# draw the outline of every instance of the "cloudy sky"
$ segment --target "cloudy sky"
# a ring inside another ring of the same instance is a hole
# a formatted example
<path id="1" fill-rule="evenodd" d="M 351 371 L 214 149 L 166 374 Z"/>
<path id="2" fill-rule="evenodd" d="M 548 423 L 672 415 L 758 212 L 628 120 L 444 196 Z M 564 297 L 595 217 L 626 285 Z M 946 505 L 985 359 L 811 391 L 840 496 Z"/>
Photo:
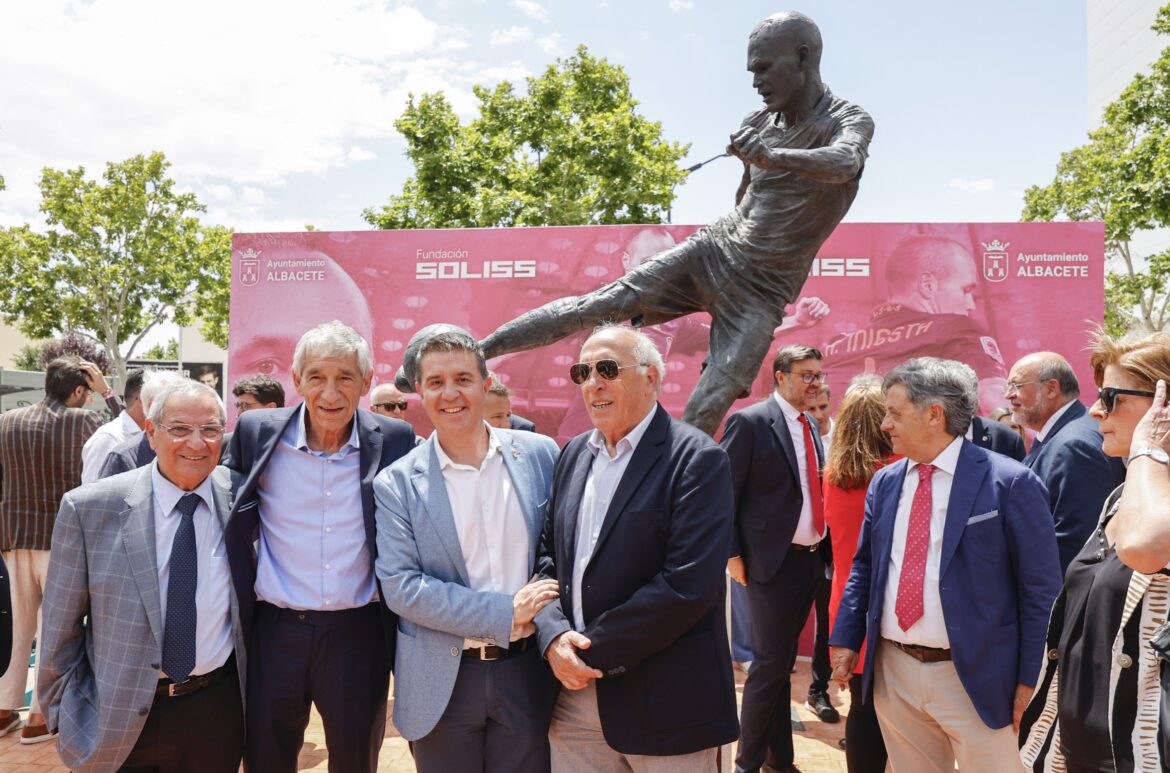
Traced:
<path id="1" fill-rule="evenodd" d="M 442 90 L 466 119 L 474 113 L 473 85 L 523 80 L 580 45 L 625 67 L 644 115 L 662 122 L 666 138 L 692 144 L 690 164 L 721 152 L 740 118 L 759 103 L 745 69 L 745 39 L 754 24 L 782 6 L 750 0 L 444 0 L 412 3 L 376 0 L 203 0 L 197 4 L 133 0 L 7 0 L 0 12 L 0 171 L 9 185 L 0 195 L 0 226 L 37 219 L 39 169 L 82 166 L 95 175 L 106 162 L 157 149 L 167 153 L 173 177 L 208 206 L 207 220 L 242 230 L 365 229 L 360 212 L 398 191 L 411 170 L 392 125 L 408 94 Z M 1060 152 L 1085 141 L 1085 3 L 1071 0 L 991 0 L 981 3 L 839 0 L 801 7 L 820 24 L 825 41 L 823 75 L 836 94 L 864 106 L 878 126 L 859 196 L 848 218 L 854 221 L 1015 220 L 1026 186 L 1049 181 Z M 698 172 L 679 191 L 674 222 L 704 223 L 729 209 L 741 169 L 725 158 Z"/>

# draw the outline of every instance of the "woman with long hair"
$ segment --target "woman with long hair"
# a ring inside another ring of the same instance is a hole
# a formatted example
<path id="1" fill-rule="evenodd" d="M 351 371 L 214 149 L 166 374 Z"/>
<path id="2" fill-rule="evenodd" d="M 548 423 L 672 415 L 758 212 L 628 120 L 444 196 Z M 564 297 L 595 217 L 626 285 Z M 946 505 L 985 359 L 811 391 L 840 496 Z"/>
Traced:
<path id="1" fill-rule="evenodd" d="M 844 395 L 835 420 L 835 431 L 824 473 L 824 514 L 832 540 L 834 569 L 830 608 L 830 621 L 835 619 L 845 585 L 849 576 L 863 520 L 866 490 L 873 474 L 883 466 L 898 458 L 893 455 L 889 437 L 880 429 L 886 411 L 880 378 L 870 375 L 855 377 Z M 863 654 L 857 661 L 857 669 L 849 681 L 851 703 L 845 726 L 846 755 L 849 773 L 879 772 L 885 770 L 887 754 L 872 702 L 863 702 L 861 666 L 865 659 Z"/>

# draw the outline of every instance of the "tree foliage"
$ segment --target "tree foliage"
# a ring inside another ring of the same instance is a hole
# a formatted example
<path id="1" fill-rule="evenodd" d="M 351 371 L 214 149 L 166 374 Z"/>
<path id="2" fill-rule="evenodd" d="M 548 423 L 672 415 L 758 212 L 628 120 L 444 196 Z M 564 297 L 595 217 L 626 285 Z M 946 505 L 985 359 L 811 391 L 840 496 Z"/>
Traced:
<path id="1" fill-rule="evenodd" d="M 1106 107 L 1101 127 L 1089 134 L 1089 143 L 1062 154 L 1054 180 L 1046 186 L 1033 186 L 1026 191 L 1023 220 L 1100 220 L 1104 222 L 1107 265 L 1110 271 L 1106 279 L 1106 331 L 1117 336 L 1134 327 L 1148 331 L 1163 330 L 1170 321 L 1170 248 L 1150 255 L 1138 255 L 1131 244 L 1136 233 L 1170 226 L 1170 47 L 1165 48 L 1147 73 L 1139 73 L 1115 101 Z M 1160 9 L 1153 29 L 1161 35 L 1170 34 L 1170 4 Z"/>
<path id="2" fill-rule="evenodd" d="M 141 359 L 148 360 L 173 361 L 178 361 L 179 357 L 179 349 L 178 340 L 173 338 L 168 340 L 165 344 L 159 343 L 143 351 L 141 355 Z"/>
<path id="3" fill-rule="evenodd" d="M 364 210 L 365 220 L 379 228 L 529 226 L 660 222 L 674 199 L 674 188 L 686 175 L 677 165 L 690 146 L 663 140 L 660 123 L 639 116 L 626 74 L 620 67 L 593 56 L 582 45 L 573 56 L 550 65 L 541 76 L 527 79 L 527 93 L 519 95 L 509 81 L 491 89 L 475 86 L 479 116 L 464 126 L 441 92 L 412 97 L 394 127 L 404 136 L 415 173 L 385 206 Z"/>
<path id="4" fill-rule="evenodd" d="M 79 332 L 107 351 L 120 377 L 125 377 L 125 363 L 147 332 L 167 320 L 182 325 L 190 323 L 197 301 L 211 302 L 226 297 L 230 256 L 226 228 L 204 228 L 196 215 L 205 210 L 192 193 L 180 193 L 166 173 L 170 165 L 161 152 L 108 163 L 100 181 L 86 178 L 84 167 L 62 171 L 44 168 L 39 184 L 47 230 L 42 234 L 26 224 L 0 232 L 0 314 L 28 336 L 42 338 L 60 331 Z M 205 306 L 197 309 L 202 318 L 214 318 L 220 310 Z"/>

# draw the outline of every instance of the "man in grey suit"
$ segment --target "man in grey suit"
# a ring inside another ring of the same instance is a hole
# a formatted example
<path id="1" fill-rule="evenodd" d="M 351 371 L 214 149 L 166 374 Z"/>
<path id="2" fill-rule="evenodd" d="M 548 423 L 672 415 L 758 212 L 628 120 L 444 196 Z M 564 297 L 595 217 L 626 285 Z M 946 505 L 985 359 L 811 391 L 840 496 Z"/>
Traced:
<path id="1" fill-rule="evenodd" d="M 218 465 L 225 420 L 223 405 L 210 387 L 192 381 L 164 388 L 148 413 L 146 431 L 158 455 L 154 464 L 75 489 L 64 495 L 54 529 L 43 608 L 42 662 L 38 690 L 50 731 L 59 731 L 58 751 L 63 762 L 75 772 L 126 770 L 236 772 L 242 758 L 244 739 L 243 696 L 245 652 L 224 546 L 224 527 L 230 507 L 230 475 Z"/>
<path id="2" fill-rule="evenodd" d="M 419 772 L 461 770 L 542 772 L 549 769 L 548 729 L 555 692 L 554 682 L 535 645 L 533 616 L 559 595 L 555 580 L 531 581 L 557 449 L 553 440 L 536 434 L 489 427 L 484 418 L 484 402 L 492 384 L 475 338 L 463 331 L 453 330 L 431 336 L 416 355 L 416 389 L 436 433 L 375 479 L 378 558 L 375 566 L 386 604 L 399 615 L 393 725 L 410 741 Z"/>

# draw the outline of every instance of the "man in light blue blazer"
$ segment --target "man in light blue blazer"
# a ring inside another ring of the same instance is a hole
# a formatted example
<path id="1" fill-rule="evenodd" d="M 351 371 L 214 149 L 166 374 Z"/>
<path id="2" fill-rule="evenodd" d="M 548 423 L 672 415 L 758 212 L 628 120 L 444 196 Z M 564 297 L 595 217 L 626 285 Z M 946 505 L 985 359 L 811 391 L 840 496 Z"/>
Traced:
<path id="1" fill-rule="evenodd" d="M 882 428 L 890 435 L 894 452 L 907 457 L 877 472 L 868 488 L 863 525 L 853 566 L 830 638 L 835 679 L 848 680 L 862 644 L 866 643 L 863 690 L 871 695 L 894 770 L 952 770 L 957 759 L 960 770 L 1019 770 L 1015 730 L 1039 673 L 1050 609 L 1062 583 L 1055 535 L 1045 488 L 1037 476 L 1016 460 L 980 448 L 963 437 L 978 405 L 975 371 L 959 362 L 923 357 L 897 367 L 885 377 L 886 415 Z"/>
<path id="2" fill-rule="evenodd" d="M 419 772 L 461 770 L 542 772 L 549 770 L 548 730 L 556 685 L 535 644 L 533 616 L 559 595 L 556 580 L 532 581 L 557 448 L 552 439 L 531 433 L 491 428 L 485 423 L 483 403 L 491 382 L 476 340 L 463 330 L 448 330 L 431 336 L 417 351 L 414 387 L 435 430 L 431 437 L 377 476 L 374 484 L 378 555 L 375 566 L 385 602 L 399 617 L 394 689 L 394 726 L 410 741 Z"/>

